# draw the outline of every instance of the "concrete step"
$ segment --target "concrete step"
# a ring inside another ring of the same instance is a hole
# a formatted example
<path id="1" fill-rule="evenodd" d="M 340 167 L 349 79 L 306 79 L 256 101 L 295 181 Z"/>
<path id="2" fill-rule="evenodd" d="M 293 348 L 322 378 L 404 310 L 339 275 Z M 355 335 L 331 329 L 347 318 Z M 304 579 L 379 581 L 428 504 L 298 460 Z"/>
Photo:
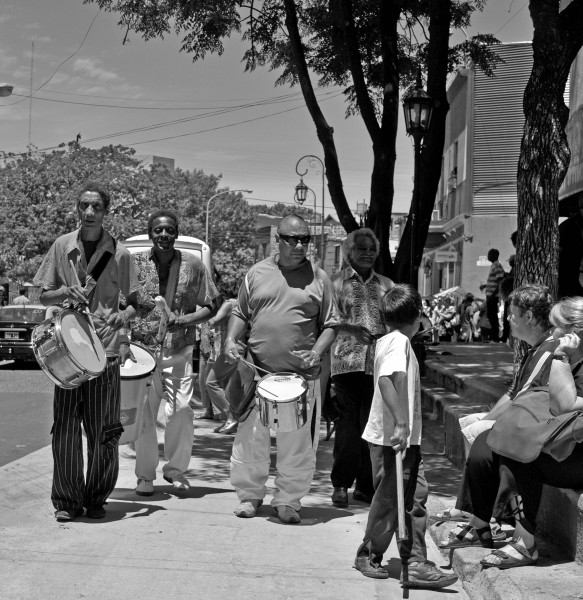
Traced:
<path id="1" fill-rule="evenodd" d="M 458 469 L 463 470 L 465 462 L 463 437 L 459 427 L 459 417 L 475 412 L 482 412 L 496 402 L 505 388 L 505 384 L 486 374 L 471 376 L 471 362 L 464 365 L 465 373 L 453 366 L 437 361 L 426 361 L 426 375 L 422 380 L 422 398 L 423 410 L 444 426 L 444 453 Z M 542 546 L 554 546 L 557 550 L 556 554 L 583 563 L 583 499 L 579 491 L 553 488 L 545 486 L 539 515 L 537 538 Z M 511 371 L 507 368 L 502 376 L 507 376 Z M 583 567 L 581 573 L 583 582 Z"/>

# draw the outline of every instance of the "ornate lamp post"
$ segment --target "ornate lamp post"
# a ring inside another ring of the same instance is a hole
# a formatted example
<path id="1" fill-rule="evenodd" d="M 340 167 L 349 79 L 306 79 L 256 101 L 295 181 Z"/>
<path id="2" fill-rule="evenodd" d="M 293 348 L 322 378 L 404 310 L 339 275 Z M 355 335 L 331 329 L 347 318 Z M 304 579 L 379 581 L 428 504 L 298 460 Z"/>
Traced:
<path id="1" fill-rule="evenodd" d="M 422 148 L 422 141 L 430 126 L 433 104 L 431 97 L 423 90 L 421 80 L 421 72 L 418 70 L 416 86 L 403 96 L 403 107 L 407 134 L 413 137 L 414 143 L 414 187 L 411 211 L 411 249 L 410 282 L 416 289 L 418 285 L 418 270 L 417 251 L 419 222 L 419 183 L 420 177 L 419 166 Z"/>
<path id="2" fill-rule="evenodd" d="M 323 162 L 319 157 L 312 155 L 304 155 L 297 161 L 295 169 L 297 174 L 302 178 L 307 174 L 310 168 L 314 169 L 316 168 L 320 168 L 322 179 L 322 211 L 321 234 L 320 257 L 321 262 L 320 266 L 324 270 L 325 252 L 325 246 L 326 248 L 324 233 L 324 214 L 325 206 L 324 208 L 325 196 L 325 167 Z M 300 163 L 305 159 L 307 163 L 307 168 L 301 172 L 299 170 Z"/>
<path id="3" fill-rule="evenodd" d="M 295 189 L 294 198 L 294 202 L 295 202 L 302 206 L 307 199 L 308 192 L 312 193 L 314 201 L 314 224 L 313 226 L 315 234 L 316 227 L 315 223 L 316 217 L 316 195 L 314 191 L 310 188 L 303 182 L 303 178 L 301 178 L 300 183 L 296 185 Z M 313 245 L 314 255 L 316 255 L 317 251 L 315 239 L 314 235 L 314 241 Z"/>
<path id="4" fill-rule="evenodd" d="M 215 194 L 211 196 L 207 202 L 206 211 L 205 236 L 205 241 L 208 246 L 209 242 L 209 208 L 212 200 L 219 196 L 223 194 L 232 193 L 236 193 L 240 192 L 248 194 L 252 193 L 252 190 L 246 189 L 238 189 L 236 190 L 224 190 Z"/>

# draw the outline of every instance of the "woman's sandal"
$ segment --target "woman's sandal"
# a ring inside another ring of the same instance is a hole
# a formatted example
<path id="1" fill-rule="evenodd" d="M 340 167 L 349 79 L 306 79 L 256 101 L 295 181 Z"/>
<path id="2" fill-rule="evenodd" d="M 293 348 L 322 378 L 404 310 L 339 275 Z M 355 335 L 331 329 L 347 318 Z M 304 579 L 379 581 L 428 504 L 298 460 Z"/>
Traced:
<path id="1" fill-rule="evenodd" d="M 449 534 L 448 538 L 442 541 L 439 545 L 439 549 L 453 549 L 474 546 L 481 546 L 485 548 L 494 548 L 494 542 L 502 541 L 507 537 L 504 532 L 493 533 L 489 525 L 483 528 L 477 529 L 468 524 L 466 525 L 461 525 L 453 529 Z"/>
<path id="2" fill-rule="evenodd" d="M 434 514 L 437 521 L 468 522 L 471 516 L 470 514 L 460 510 L 456 508 L 447 508 L 443 512 Z M 455 512 L 455 514 L 451 514 Z"/>
<path id="3" fill-rule="evenodd" d="M 483 559 L 480 562 L 483 567 L 488 568 L 493 567 L 501 569 L 507 569 L 517 567 L 534 565 L 538 560 L 538 552 L 535 545 L 531 549 L 527 549 L 514 541 L 510 541 L 507 545 L 502 548 L 494 550 Z M 509 548 L 514 549 L 519 556 L 513 556 L 507 552 Z M 492 556 L 498 558 L 499 562 L 495 563 L 488 560 Z"/>

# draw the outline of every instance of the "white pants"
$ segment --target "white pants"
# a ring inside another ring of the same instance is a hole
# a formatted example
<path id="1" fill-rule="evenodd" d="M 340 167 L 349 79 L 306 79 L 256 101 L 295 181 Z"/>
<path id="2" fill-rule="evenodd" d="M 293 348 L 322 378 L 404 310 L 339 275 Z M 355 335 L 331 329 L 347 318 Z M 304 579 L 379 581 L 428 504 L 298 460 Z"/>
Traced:
<path id="1" fill-rule="evenodd" d="M 297 431 L 276 433 L 277 458 L 276 465 L 275 490 L 271 504 L 274 507 L 286 504 L 297 510 L 301 509 L 300 501 L 309 491 L 315 470 L 321 409 L 319 380 L 307 381 L 308 387 L 307 393 L 309 407 L 306 424 Z M 240 424 L 233 444 L 231 460 L 231 483 L 234 487 L 240 501 L 265 498 L 266 493 L 266 483 L 269 475 L 271 444 L 270 430 L 261 423 L 258 406 L 255 406 L 246 420 Z M 316 411 L 314 440 L 311 435 L 313 411 Z"/>
<path id="2" fill-rule="evenodd" d="M 164 445 L 164 452 L 167 462 L 163 468 L 164 475 L 170 478 L 185 472 L 188 468 L 192 452 L 194 433 L 193 419 L 194 413 L 189 403 L 193 393 L 193 375 L 192 362 L 193 346 L 188 346 L 180 350 L 165 349 L 154 373 L 153 380 L 144 410 L 143 422 L 140 434 L 135 442 L 136 458 L 135 474 L 139 479 L 156 480 L 156 469 L 159 461 L 158 442 L 156 430 L 156 421 L 160 403 L 163 397 L 166 402 L 165 408 L 166 422 Z"/>
<path id="3" fill-rule="evenodd" d="M 483 412 L 481 413 L 473 413 L 460 418 L 459 421 L 461 431 L 463 435 L 465 454 L 467 459 L 469 451 L 477 436 L 484 431 L 491 429 L 495 421 L 483 419 L 488 413 Z"/>

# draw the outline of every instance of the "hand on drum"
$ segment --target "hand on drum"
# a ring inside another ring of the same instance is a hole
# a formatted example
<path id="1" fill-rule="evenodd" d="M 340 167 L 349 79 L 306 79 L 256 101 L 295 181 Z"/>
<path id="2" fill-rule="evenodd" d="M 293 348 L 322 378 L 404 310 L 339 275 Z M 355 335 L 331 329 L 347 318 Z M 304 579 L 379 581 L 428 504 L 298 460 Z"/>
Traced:
<path id="1" fill-rule="evenodd" d="M 121 343 L 119 353 L 120 361 L 120 365 L 124 365 L 129 360 L 135 363 L 138 362 L 132 351 L 129 343 Z"/>
<path id="2" fill-rule="evenodd" d="M 60 290 L 63 294 L 65 298 L 63 298 L 71 302 L 85 305 L 89 303 L 83 289 L 80 285 L 76 284 L 71 286 L 62 286 Z"/>
<path id="3" fill-rule="evenodd" d="M 110 315 L 106 321 L 106 325 L 114 331 L 127 326 L 127 320 L 123 312 L 119 312 Z"/>
<path id="4" fill-rule="evenodd" d="M 295 351 L 292 351 L 292 354 L 302 360 L 300 368 L 307 369 L 315 367 L 319 365 L 321 361 L 320 355 L 316 352 L 312 350 L 299 350 Z"/>

